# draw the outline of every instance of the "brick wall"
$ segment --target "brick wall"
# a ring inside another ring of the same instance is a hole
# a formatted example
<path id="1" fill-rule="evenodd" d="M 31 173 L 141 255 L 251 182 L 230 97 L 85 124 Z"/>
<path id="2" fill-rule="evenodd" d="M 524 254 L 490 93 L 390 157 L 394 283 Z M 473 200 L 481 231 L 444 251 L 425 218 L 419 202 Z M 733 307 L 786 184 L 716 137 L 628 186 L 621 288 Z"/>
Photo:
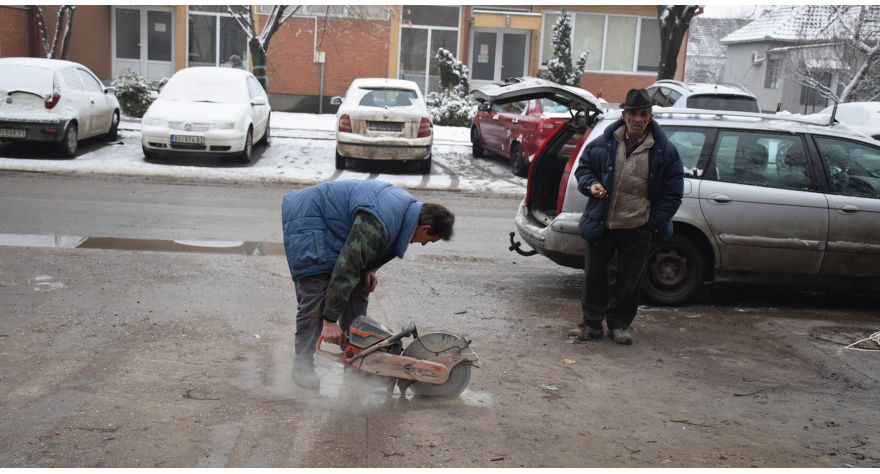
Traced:
<path id="1" fill-rule="evenodd" d="M 616 103 L 623 102 L 626 97 L 626 93 L 632 88 L 645 88 L 656 82 L 657 76 L 625 75 L 609 74 L 585 73 L 581 77 L 581 87 L 597 96 L 601 90 L 601 97 L 609 103 Z"/>
<path id="2" fill-rule="evenodd" d="M 18 8 L 14 7 L 0 6 L 0 57 L 28 57 L 32 55 L 31 46 L 31 35 L 32 27 L 29 9 Z"/>
<path id="3" fill-rule="evenodd" d="M 323 50 L 325 54 L 324 97 L 343 95 L 355 78 L 371 77 L 386 78 L 388 73 L 390 22 L 375 20 L 368 24 L 363 21 L 329 18 L 326 30 L 323 34 Z M 267 74 L 270 92 L 274 94 L 286 94 L 318 96 L 320 92 L 321 64 L 314 63 L 313 50 L 315 43 L 315 18 L 303 18 L 291 17 L 272 37 L 267 54 Z M 318 40 L 321 41 L 324 18 L 317 18 Z"/>
<path id="4" fill-rule="evenodd" d="M 80 63 L 87 67 L 102 80 L 111 80 L 111 40 L 110 5 L 78 5 L 73 18 L 71 35 L 68 50 L 67 60 Z M 48 39 L 51 43 L 54 36 L 56 17 L 59 6 L 43 5 L 43 13 L 46 23 Z M 37 53 L 38 57 L 46 57 L 40 40 Z M 64 35 L 63 27 L 59 34 Z"/>

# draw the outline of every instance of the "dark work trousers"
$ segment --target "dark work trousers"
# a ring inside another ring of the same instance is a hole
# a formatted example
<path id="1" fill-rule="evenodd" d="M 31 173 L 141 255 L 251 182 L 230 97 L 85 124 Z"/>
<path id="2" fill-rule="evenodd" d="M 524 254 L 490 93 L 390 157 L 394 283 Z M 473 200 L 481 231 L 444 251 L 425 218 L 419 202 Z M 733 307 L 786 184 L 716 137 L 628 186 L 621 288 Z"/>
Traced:
<path id="1" fill-rule="evenodd" d="M 603 319 L 607 320 L 608 329 L 627 329 L 635 318 L 638 307 L 639 285 L 649 251 L 653 231 L 649 226 L 644 225 L 633 229 L 604 229 L 600 238 L 595 245 L 587 245 L 585 261 L 585 282 L 582 295 L 582 303 L 584 319 L 583 325 L 596 329 L 602 328 Z M 616 250 L 618 254 L 617 267 L 617 277 L 612 292 L 608 280 L 608 266 Z"/>
<path id="2" fill-rule="evenodd" d="M 295 363 L 312 363 L 317 342 L 323 331 L 323 320 L 324 300 L 330 281 L 330 273 L 325 273 L 301 278 L 295 282 L 295 286 L 298 304 L 297 308 L 295 342 Z M 352 291 L 348 303 L 339 318 L 338 322 L 343 332 L 348 331 L 353 319 L 357 316 L 366 314 L 368 303 L 368 294 L 363 289 L 363 278 Z"/>

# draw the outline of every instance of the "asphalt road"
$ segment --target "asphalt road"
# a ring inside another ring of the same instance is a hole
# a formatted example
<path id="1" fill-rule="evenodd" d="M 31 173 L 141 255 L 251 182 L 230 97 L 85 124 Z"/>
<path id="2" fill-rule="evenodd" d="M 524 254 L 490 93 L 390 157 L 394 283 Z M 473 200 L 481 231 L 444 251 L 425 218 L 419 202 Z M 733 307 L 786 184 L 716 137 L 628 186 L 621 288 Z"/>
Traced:
<path id="1" fill-rule="evenodd" d="M 470 335 L 484 368 L 474 370 L 469 388 L 457 399 L 386 396 L 385 389 L 365 380 L 344 380 L 340 365 L 318 359 L 321 393 L 300 390 L 291 381 L 295 294 L 284 257 L 45 247 L 39 235 L 70 235 L 116 239 L 281 241 L 280 199 L 290 188 L 182 183 L 5 172 L 0 175 L 0 369 L 0 467 L 753 467 L 880 467 L 879 352 L 854 352 L 815 336 L 824 327 L 880 330 L 877 296 L 731 288 L 706 289 L 693 304 L 680 308 L 642 307 L 634 325 L 636 344 L 625 348 L 607 339 L 571 344 L 565 333 L 579 321 L 582 274 L 539 257 L 524 258 L 506 250 L 518 200 L 442 192 L 413 192 L 419 199 L 447 204 L 458 216 L 453 242 L 411 247 L 405 258 L 382 268 L 369 315 L 393 328 L 415 322 L 422 333 L 438 330 Z"/>

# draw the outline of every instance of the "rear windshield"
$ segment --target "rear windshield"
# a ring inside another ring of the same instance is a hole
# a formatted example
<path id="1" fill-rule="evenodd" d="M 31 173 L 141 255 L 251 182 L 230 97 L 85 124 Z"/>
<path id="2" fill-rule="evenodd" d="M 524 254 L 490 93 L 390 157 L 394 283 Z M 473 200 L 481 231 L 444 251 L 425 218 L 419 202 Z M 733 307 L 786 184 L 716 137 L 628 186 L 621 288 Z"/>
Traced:
<path id="1" fill-rule="evenodd" d="M 543 98 L 537 100 L 542 113 L 569 113 L 569 109 L 565 106 L 558 103 L 549 99 Z"/>
<path id="2" fill-rule="evenodd" d="M 746 112 L 761 112 L 757 101 L 754 97 L 717 95 L 694 95 L 687 98 L 687 108 L 714 110 L 720 110 Z"/>
<path id="3" fill-rule="evenodd" d="M 0 65 L 0 90 L 6 91 L 15 90 L 24 90 L 45 93 L 51 93 L 53 89 L 52 71 L 49 69 L 38 67 L 18 65 Z"/>
<path id="4" fill-rule="evenodd" d="M 408 107 L 418 103 L 418 96 L 415 90 L 401 89 L 368 89 L 357 105 L 361 106 L 386 108 L 401 107 Z"/>

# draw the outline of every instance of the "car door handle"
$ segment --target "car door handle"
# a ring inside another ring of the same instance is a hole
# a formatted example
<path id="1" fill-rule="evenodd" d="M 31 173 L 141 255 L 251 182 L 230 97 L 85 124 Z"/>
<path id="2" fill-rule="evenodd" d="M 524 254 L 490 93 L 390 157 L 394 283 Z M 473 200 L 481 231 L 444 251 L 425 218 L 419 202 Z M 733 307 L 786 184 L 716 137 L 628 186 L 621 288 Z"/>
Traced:
<path id="1" fill-rule="evenodd" d="M 493 120 L 497 121 L 499 120 L 499 116 L 498 115 L 494 115 L 496 116 L 493 116 Z"/>
<path id="2" fill-rule="evenodd" d="M 721 194 L 709 194 L 706 199 L 710 202 L 716 204 L 721 204 L 719 205 L 727 204 L 733 201 L 729 196 Z"/>
<path id="3" fill-rule="evenodd" d="M 854 205 L 850 204 L 840 204 L 836 206 L 836 210 L 842 213 L 847 214 L 855 214 L 860 212 L 860 208 Z"/>
<path id="4" fill-rule="evenodd" d="M 516 118 L 512 120 L 513 125 L 514 124 L 517 124 L 518 122 L 518 118 L 517 120 Z"/>

